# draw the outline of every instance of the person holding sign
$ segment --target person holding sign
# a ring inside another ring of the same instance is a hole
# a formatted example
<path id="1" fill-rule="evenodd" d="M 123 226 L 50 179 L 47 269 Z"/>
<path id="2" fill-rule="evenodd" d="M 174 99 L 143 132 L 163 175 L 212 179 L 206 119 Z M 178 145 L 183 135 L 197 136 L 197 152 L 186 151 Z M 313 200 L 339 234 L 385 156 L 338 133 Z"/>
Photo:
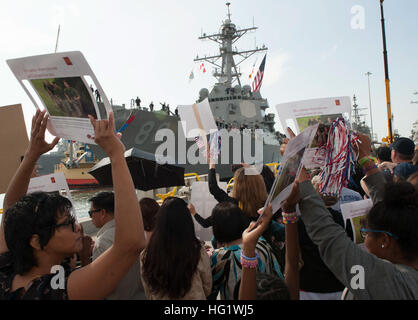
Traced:
<path id="1" fill-rule="evenodd" d="M 26 195 L 31 174 L 38 158 L 44 153 L 52 149 L 58 141 L 58 137 L 50 144 L 45 142 L 44 137 L 49 117 L 38 110 L 33 118 L 30 143 L 22 163 L 8 187 L 4 201 L 5 215 L 0 234 L 0 299 L 75 299 L 103 299 L 111 293 L 139 256 L 139 252 L 145 247 L 144 229 L 134 186 L 124 156 L 125 148 L 115 132 L 113 112 L 109 116 L 109 120 L 98 121 L 90 116 L 90 121 L 94 128 L 94 141 L 102 147 L 111 160 L 115 197 L 115 240 L 112 246 L 91 264 L 73 271 L 60 263 L 82 249 L 82 235 L 80 226 L 70 212 L 71 204 L 67 198 L 42 192 Z"/>
<path id="2" fill-rule="evenodd" d="M 313 241 L 318 247 L 324 262 L 334 274 L 346 287 L 344 299 L 370 300 L 390 299 L 413 300 L 418 300 L 418 232 L 416 228 L 418 224 L 418 191 L 412 184 L 405 182 L 385 185 L 385 179 L 372 160 L 368 159 L 371 149 L 370 137 L 359 134 L 361 144 L 359 148 L 359 161 L 366 175 L 365 182 L 368 187 L 374 205 L 366 217 L 365 228 L 361 229 L 368 252 L 361 249 L 346 235 L 344 229 L 333 221 L 322 200 L 313 187 L 306 172 L 302 170 L 299 180 L 299 188 L 293 189 L 289 199 L 293 199 L 294 204 L 299 203 L 302 219 L 306 226 L 306 230 Z"/>

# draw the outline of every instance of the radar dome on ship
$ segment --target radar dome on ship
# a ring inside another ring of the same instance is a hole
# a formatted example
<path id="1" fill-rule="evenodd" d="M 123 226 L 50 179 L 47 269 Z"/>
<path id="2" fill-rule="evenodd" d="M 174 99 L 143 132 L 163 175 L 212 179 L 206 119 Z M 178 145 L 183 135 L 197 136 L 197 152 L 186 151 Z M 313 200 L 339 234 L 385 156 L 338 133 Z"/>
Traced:
<path id="1" fill-rule="evenodd" d="M 202 88 L 199 92 L 199 96 L 200 100 L 202 100 L 206 99 L 209 95 L 209 90 L 206 88 Z"/>

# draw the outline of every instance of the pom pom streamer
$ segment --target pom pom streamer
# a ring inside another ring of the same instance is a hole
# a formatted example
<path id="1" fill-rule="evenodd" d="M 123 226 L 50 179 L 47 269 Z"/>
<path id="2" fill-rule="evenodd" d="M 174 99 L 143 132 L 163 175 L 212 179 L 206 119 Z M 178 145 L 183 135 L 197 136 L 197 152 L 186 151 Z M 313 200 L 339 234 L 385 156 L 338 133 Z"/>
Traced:
<path id="1" fill-rule="evenodd" d="M 343 186 L 347 186 L 353 169 L 353 165 L 357 159 L 357 156 L 354 151 L 354 145 L 357 145 L 359 141 L 358 136 L 348 128 L 343 118 L 338 119 L 333 121 L 329 133 L 327 143 L 323 148 L 326 155 L 326 164 L 322 169 L 320 174 L 321 182 L 319 187 L 320 193 L 329 196 L 335 196 L 339 198 Z"/>

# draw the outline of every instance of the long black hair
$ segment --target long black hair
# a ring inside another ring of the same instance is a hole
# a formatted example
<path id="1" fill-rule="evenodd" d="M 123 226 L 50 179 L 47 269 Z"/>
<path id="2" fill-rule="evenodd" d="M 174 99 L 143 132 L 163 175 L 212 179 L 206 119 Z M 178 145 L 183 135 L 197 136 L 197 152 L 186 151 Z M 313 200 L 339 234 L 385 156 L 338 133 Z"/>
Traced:
<path id="1" fill-rule="evenodd" d="M 185 201 L 179 198 L 171 197 L 166 199 L 159 210 L 155 229 L 150 239 L 148 246 L 145 250 L 143 260 L 143 277 L 148 285 L 152 293 L 156 294 L 165 295 L 172 299 L 176 299 L 183 298 L 191 288 L 192 280 L 200 258 L 201 245 L 195 234 L 194 226 L 192 218 Z"/>
<path id="2" fill-rule="evenodd" d="M 66 198 L 56 193 L 37 192 L 25 196 L 5 212 L 4 228 L 5 240 L 14 264 L 14 271 L 18 274 L 23 274 L 27 272 L 32 268 L 38 265 L 30 241 L 33 235 L 37 234 L 39 237 L 41 249 L 47 244 L 54 233 L 54 227 L 61 215 L 65 214 L 72 206 L 71 202 Z"/>

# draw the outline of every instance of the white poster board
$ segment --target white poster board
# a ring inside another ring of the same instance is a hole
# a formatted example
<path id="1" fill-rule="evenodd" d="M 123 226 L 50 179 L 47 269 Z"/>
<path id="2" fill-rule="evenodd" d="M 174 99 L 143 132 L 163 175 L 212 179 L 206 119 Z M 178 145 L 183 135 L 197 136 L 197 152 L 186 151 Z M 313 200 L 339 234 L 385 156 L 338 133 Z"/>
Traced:
<path id="1" fill-rule="evenodd" d="M 194 138 L 198 136 L 206 135 L 217 131 L 218 129 L 214 119 L 214 117 L 207 97 L 205 100 L 197 104 L 192 105 L 188 105 L 178 106 L 178 111 L 181 121 L 184 133 L 186 138 Z"/>
<path id="2" fill-rule="evenodd" d="M 212 210 L 219 202 L 210 194 L 209 189 L 208 182 L 199 182 L 197 181 L 192 183 L 191 188 L 191 199 L 190 201 L 194 206 L 198 214 L 205 219 L 211 216 Z M 212 227 L 208 228 L 204 228 L 193 218 L 195 229 L 196 234 L 200 240 L 207 241 L 211 241 L 213 234 Z M 227 182 L 218 182 L 218 186 L 226 192 Z"/>
<path id="3" fill-rule="evenodd" d="M 328 98 L 324 98 L 290 102 L 276 105 L 276 109 L 282 126 L 284 128 L 291 127 L 295 134 L 299 134 L 308 127 L 315 124 L 320 123 L 326 124 L 331 122 L 337 118 L 343 117 L 351 123 L 351 101 L 350 97 L 332 97 Z M 285 135 L 288 135 L 287 130 Z"/>
<path id="4" fill-rule="evenodd" d="M 362 219 L 364 219 L 372 207 L 373 205 L 371 198 L 366 200 L 364 200 L 341 204 L 341 210 L 344 220 L 344 221 L 349 220 L 352 227 L 353 233 L 353 238 L 354 242 L 364 249 L 365 249 L 364 239 L 361 237 L 360 230 L 362 228 L 361 223 Z"/>
<path id="5" fill-rule="evenodd" d="M 73 211 L 74 209 L 74 204 L 71 195 L 64 173 L 61 172 L 42 176 L 39 177 L 31 178 L 28 188 L 27 194 L 38 192 L 53 192 L 58 191 L 61 195 L 65 196 L 70 200 L 73 205 Z M 75 218 L 77 216 L 74 214 Z"/>
<path id="6" fill-rule="evenodd" d="M 351 101 L 350 97 L 332 97 L 328 98 L 313 99 L 279 104 L 276 107 L 279 117 L 281 123 L 284 128 L 290 127 L 297 135 L 302 132 L 308 127 L 315 124 L 319 124 L 330 125 L 335 119 L 343 117 L 350 125 L 351 121 Z M 325 165 L 327 155 L 324 149 L 317 148 L 317 145 L 313 144 L 306 150 L 303 162 L 304 167 L 308 169 L 319 168 Z"/>
<path id="7" fill-rule="evenodd" d="M 107 114 L 113 110 L 101 86 L 82 53 L 78 51 L 49 54 L 8 60 L 8 65 L 37 109 L 46 109 L 50 117 L 48 124 L 48 129 L 51 134 L 60 138 L 94 144 L 94 140 L 87 135 L 94 136 L 94 130 L 88 117 L 90 115 L 97 119 L 101 119 L 100 110 L 86 77 L 90 78 L 96 87 L 104 106 L 105 119 L 109 118 Z"/>

